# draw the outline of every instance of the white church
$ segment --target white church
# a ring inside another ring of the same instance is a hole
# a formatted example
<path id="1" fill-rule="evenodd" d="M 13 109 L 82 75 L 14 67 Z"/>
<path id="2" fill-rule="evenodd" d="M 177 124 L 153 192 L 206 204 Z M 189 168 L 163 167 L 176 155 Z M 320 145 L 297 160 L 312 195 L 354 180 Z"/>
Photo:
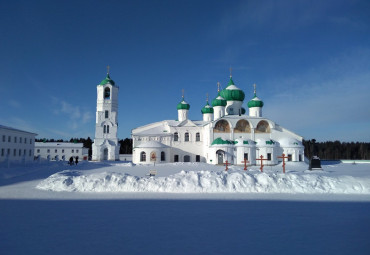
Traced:
<path id="1" fill-rule="evenodd" d="M 248 165 L 260 165 L 262 156 L 264 165 L 274 165 L 283 160 L 279 158 L 283 153 L 288 157 L 288 161 L 304 161 L 304 147 L 301 142 L 304 138 L 268 119 L 263 117 L 262 110 L 264 103 L 258 97 L 254 86 L 254 95 L 247 105 L 249 109 L 249 115 L 247 115 L 243 104 L 245 97 L 244 92 L 235 85 L 231 75 L 226 88 L 222 90 L 218 89 L 218 94 L 209 106 L 208 99 L 205 106 L 201 110 L 204 120 L 188 120 L 190 106 L 183 98 L 177 106 L 178 120 L 165 120 L 132 129 L 133 148 L 132 163 L 141 164 L 166 163 L 173 162 L 205 162 L 211 164 L 223 164 L 227 161 L 228 163 L 242 165 L 246 159 Z M 116 135 L 116 123 L 113 119 L 103 123 L 105 110 L 111 114 L 117 114 L 116 102 L 114 107 L 109 105 L 107 110 L 102 104 L 101 113 L 97 112 L 97 128 L 102 129 L 95 134 L 100 137 L 104 134 L 102 127 L 107 124 Z M 100 150 L 116 146 L 114 142 L 99 145 Z M 106 85 L 102 84 L 101 93 L 101 100 L 105 100 L 103 93 Z M 94 139 L 99 144 L 104 140 Z M 117 154 L 109 154 L 108 158 L 111 158 Z M 112 84 L 108 89 L 116 89 Z M 98 103 L 99 101 L 99 85 L 98 87 Z M 116 91 L 112 90 L 113 98 Z"/>

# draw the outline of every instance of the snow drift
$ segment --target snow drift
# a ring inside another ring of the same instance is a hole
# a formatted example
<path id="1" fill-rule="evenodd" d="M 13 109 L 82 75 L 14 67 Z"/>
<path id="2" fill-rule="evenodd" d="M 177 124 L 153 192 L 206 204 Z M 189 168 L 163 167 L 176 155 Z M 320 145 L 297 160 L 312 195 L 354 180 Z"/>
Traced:
<path id="1" fill-rule="evenodd" d="M 126 173 L 112 173 L 104 172 L 85 175 L 79 171 L 66 170 L 52 175 L 38 184 L 37 188 L 43 190 L 55 191 L 96 192 L 158 192 L 181 193 L 261 193 L 322 193 L 345 194 L 370 194 L 370 178 L 358 178 L 350 176 L 341 176 L 333 177 L 310 173 L 270 173 L 235 171 L 224 172 L 202 171 L 182 171 L 176 174 L 165 177 L 139 177 L 130 175 Z"/>

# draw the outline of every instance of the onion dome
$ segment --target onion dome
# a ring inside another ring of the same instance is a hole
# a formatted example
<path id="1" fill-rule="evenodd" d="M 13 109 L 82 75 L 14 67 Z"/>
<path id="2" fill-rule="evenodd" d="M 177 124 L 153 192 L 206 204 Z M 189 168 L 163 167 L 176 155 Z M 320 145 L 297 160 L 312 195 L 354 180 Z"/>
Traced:
<path id="1" fill-rule="evenodd" d="M 184 98 L 177 106 L 177 110 L 188 110 L 190 109 L 190 105 L 184 101 Z"/>
<path id="2" fill-rule="evenodd" d="M 212 114 L 214 113 L 214 109 L 209 105 L 208 100 L 207 103 L 201 110 L 202 114 Z"/>
<path id="3" fill-rule="evenodd" d="M 256 95 L 256 91 L 254 94 L 254 97 L 249 101 L 247 105 L 248 105 L 248 108 L 257 107 L 263 107 L 264 104 L 262 100 L 260 100 Z"/>
<path id="4" fill-rule="evenodd" d="M 115 84 L 115 83 L 110 77 L 108 72 L 107 75 L 105 79 L 101 81 L 102 82 L 98 85 L 103 85 L 110 84 L 114 86 Z"/>
<path id="5" fill-rule="evenodd" d="M 227 87 L 221 91 L 220 92 L 220 96 L 222 96 L 225 100 L 230 101 L 243 101 L 245 97 L 245 95 L 243 91 L 236 86 L 235 85 L 233 81 L 231 76 L 230 75 L 230 80 Z"/>
<path id="6" fill-rule="evenodd" d="M 218 106 L 222 106 L 225 107 L 227 103 L 225 99 L 221 96 L 219 95 L 218 97 L 212 100 L 212 106 L 214 107 Z"/>

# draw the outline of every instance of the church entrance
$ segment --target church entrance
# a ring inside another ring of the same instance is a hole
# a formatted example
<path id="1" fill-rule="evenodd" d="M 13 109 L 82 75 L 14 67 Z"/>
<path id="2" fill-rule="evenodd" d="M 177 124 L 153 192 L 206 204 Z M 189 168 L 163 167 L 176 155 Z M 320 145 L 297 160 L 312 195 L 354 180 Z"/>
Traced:
<path id="1" fill-rule="evenodd" d="M 224 162 L 224 151 L 220 150 L 219 149 L 216 153 L 217 157 L 217 164 L 218 164 L 222 165 Z"/>
<path id="2" fill-rule="evenodd" d="M 106 147 L 103 152 L 103 160 L 108 160 L 108 150 Z"/>

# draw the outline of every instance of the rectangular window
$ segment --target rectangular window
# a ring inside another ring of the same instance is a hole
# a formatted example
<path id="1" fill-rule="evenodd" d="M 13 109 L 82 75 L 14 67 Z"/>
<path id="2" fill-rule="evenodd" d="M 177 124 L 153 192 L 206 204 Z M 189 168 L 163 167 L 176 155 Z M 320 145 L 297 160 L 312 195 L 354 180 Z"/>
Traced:
<path id="1" fill-rule="evenodd" d="M 244 160 L 247 160 L 248 162 L 248 153 L 244 153 Z"/>
<path id="2" fill-rule="evenodd" d="M 30 158 L 32 154 L 32 150 L 30 148 L 29 153 Z"/>
<path id="3" fill-rule="evenodd" d="M 74 149 L 72 149 L 72 153 L 74 153 Z"/>
<path id="4" fill-rule="evenodd" d="M 76 153 L 79 153 L 79 150 L 77 148 Z"/>
<path id="5" fill-rule="evenodd" d="M 196 141 L 200 141 L 200 133 L 196 133 Z"/>
<path id="6" fill-rule="evenodd" d="M 109 133 L 109 125 L 107 125 L 107 133 Z"/>
<path id="7" fill-rule="evenodd" d="M 14 143 L 17 143 L 17 137 L 14 137 Z"/>
<path id="8" fill-rule="evenodd" d="M 2 141 L 5 142 L 6 140 L 6 136 L 4 134 L 2 137 Z"/>
<path id="9" fill-rule="evenodd" d="M 19 149 L 19 156 L 21 156 L 21 149 Z"/>
<path id="10" fill-rule="evenodd" d="M 20 143 L 22 143 L 22 137 L 20 137 L 19 140 Z"/>
<path id="11" fill-rule="evenodd" d="M 5 150 L 2 148 L 1 152 L 1 156 L 4 156 Z"/>
<path id="12" fill-rule="evenodd" d="M 30 144 L 32 144 L 32 139 L 30 139 Z"/>
<path id="13" fill-rule="evenodd" d="M 25 138 L 24 143 L 27 143 L 27 138 Z"/>
<path id="14" fill-rule="evenodd" d="M 55 149 L 55 153 L 57 153 L 57 149 Z"/>
<path id="15" fill-rule="evenodd" d="M 267 160 L 271 161 L 271 153 L 267 153 Z"/>
<path id="16" fill-rule="evenodd" d="M 10 156 L 10 149 L 8 147 L 7 152 L 7 156 Z"/>
<path id="17" fill-rule="evenodd" d="M 50 149 L 47 149 L 47 153 L 50 153 Z"/>
<path id="18" fill-rule="evenodd" d="M 37 149 L 37 153 L 40 153 L 40 149 Z"/>
<path id="19" fill-rule="evenodd" d="M 200 162 L 200 155 L 196 155 L 196 162 Z"/>
<path id="20" fill-rule="evenodd" d="M 174 162 L 178 162 L 179 160 L 179 155 L 174 155 Z"/>
<path id="21" fill-rule="evenodd" d="M 22 155 L 26 156 L 26 149 L 24 149 L 24 154 Z"/>
<path id="22" fill-rule="evenodd" d="M 64 149 L 62 149 L 62 153 L 64 153 Z"/>
<path id="23" fill-rule="evenodd" d="M 105 118 L 108 118 L 109 116 L 109 111 L 107 109 L 105 112 Z"/>
<path id="24" fill-rule="evenodd" d="M 13 152 L 13 156 L 16 156 L 16 149 L 14 149 Z"/>
<path id="25" fill-rule="evenodd" d="M 8 142 L 11 142 L 11 136 L 8 136 Z"/>
<path id="26" fill-rule="evenodd" d="M 292 154 L 288 154 L 288 161 L 292 161 Z"/>

